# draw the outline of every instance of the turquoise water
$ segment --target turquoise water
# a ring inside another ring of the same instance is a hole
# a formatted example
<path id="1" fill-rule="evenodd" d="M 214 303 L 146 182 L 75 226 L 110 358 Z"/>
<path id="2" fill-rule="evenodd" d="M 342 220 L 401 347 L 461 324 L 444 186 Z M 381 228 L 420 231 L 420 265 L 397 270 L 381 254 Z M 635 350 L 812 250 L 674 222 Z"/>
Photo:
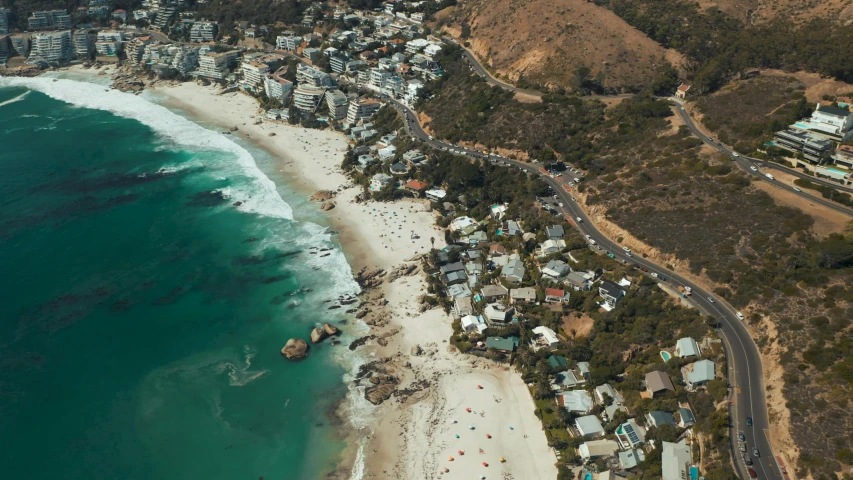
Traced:
<path id="1" fill-rule="evenodd" d="M 660 351 L 660 355 L 665 362 L 668 362 L 670 359 L 671 361 L 671 354 L 668 352 L 664 351 Z"/>
<path id="2" fill-rule="evenodd" d="M 275 186 L 254 164 L 269 161 L 144 99 L 66 80 L 0 79 L 0 306 L 0 463 L 9 478 L 48 479 L 314 479 L 335 468 L 344 444 L 327 411 L 337 408 L 347 392 L 339 357 L 346 346 L 327 343 L 313 347 L 306 361 L 287 362 L 278 352 L 289 337 L 307 337 L 314 324 L 346 320 L 344 309 L 328 310 L 328 300 L 357 291 L 343 253 L 321 223 L 319 213 L 289 197 L 285 186 Z M 323 258 L 319 248 L 332 248 Z"/>

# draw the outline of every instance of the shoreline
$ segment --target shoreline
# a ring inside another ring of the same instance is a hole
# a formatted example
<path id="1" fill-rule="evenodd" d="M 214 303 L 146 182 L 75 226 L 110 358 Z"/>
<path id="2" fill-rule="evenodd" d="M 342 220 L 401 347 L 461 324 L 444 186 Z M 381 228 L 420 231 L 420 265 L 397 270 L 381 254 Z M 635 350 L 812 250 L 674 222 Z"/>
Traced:
<path id="1" fill-rule="evenodd" d="M 155 87 L 151 92 L 166 98 L 162 105 L 183 111 L 193 119 L 222 127 L 222 131 L 237 127 L 231 134 L 268 153 L 289 185 L 307 198 L 317 191 L 336 192 L 327 201 L 335 206 L 324 212 L 356 277 L 364 281 L 358 317 L 369 331 L 363 346 L 343 355 L 360 357 L 366 363 L 356 365 L 342 357 L 340 362 L 354 366 L 342 381 L 352 385 L 343 406 L 350 428 L 341 428 L 341 435 L 349 440 L 339 459 L 339 468 L 327 478 L 467 478 L 498 470 L 518 478 L 533 474 L 537 478 L 556 478 L 556 456 L 547 444 L 530 392 L 514 369 L 456 351 L 450 344 L 452 318 L 439 309 L 422 309 L 418 298 L 427 292 L 418 257 L 430 251 L 433 236 L 436 248 L 444 247 L 444 232 L 435 227 L 434 214 L 424 200 L 404 200 L 393 203 L 356 200 L 360 191 L 339 168 L 348 144 L 342 132 L 323 131 L 267 122 L 256 123 L 259 114 L 256 99 L 235 91 L 221 96 L 215 88 L 185 83 Z M 363 390 L 375 379 L 386 375 L 395 380 L 396 391 L 376 408 L 367 403 Z M 451 464 L 442 459 L 460 449 L 471 453 Z M 475 435 L 460 430 L 464 421 L 478 423 Z M 466 405 L 477 412 L 475 420 L 462 418 Z M 491 468 L 485 471 L 480 462 L 487 461 Z M 448 474 L 439 474 L 444 467 L 453 468 Z M 353 418 L 366 412 L 366 418 Z M 420 239 L 410 238 L 413 231 Z"/>

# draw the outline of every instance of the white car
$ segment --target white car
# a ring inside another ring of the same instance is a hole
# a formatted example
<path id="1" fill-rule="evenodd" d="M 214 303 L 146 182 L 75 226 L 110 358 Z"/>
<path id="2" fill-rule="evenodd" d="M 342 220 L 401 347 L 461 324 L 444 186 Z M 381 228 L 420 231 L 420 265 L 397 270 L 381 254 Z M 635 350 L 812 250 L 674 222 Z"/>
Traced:
<path id="1" fill-rule="evenodd" d="M 650 272 L 652 273 L 650 275 L 655 278 L 658 278 L 658 274 L 654 272 Z"/>
<path id="2" fill-rule="evenodd" d="M 583 219 L 582 218 L 578 216 L 579 217 L 576 217 L 577 222 L 579 223 L 583 223 Z"/>
<path id="3" fill-rule="evenodd" d="M 564 204 L 561 202 L 557 204 L 561 207 L 564 207 Z"/>
<path id="4" fill-rule="evenodd" d="M 735 153 L 734 151 L 733 156 L 737 158 L 738 156 L 739 158 L 739 155 L 736 151 Z"/>
<path id="5" fill-rule="evenodd" d="M 585 236 L 588 240 L 592 238 L 591 237 L 590 235 L 585 235 Z"/>
<path id="6" fill-rule="evenodd" d="M 750 170 L 755 171 L 757 171 L 757 168 L 755 166 L 752 166 L 751 165 Z"/>
<path id="7" fill-rule="evenodd" d="M 622 247 L 622 248 L 625 252 L 629 253 L 632 251 L 627 247 Z"/>
<path id="8" fill-rule="evenodd" d="M 797 192 L 802 192 L 802 190 L 796 187 L 793 187 L 793 190 Z"/>
<path id="9" fill-rule="evenodd" d="M 737 312 L 736 315 L 740 320 L 744 320 L 744 316 L 741 312 Z"/>

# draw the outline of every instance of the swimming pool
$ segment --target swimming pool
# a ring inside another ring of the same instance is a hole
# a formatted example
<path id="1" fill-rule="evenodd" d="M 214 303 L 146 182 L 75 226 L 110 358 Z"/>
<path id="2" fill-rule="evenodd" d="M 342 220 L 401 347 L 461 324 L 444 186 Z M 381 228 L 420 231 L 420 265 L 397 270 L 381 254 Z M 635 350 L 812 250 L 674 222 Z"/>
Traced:
<path id="1" fill-rule="evenodd" d="M 670 361 L 672 357 L 670 353 L 666 351 L 660 351 L 660 355 L 665 362 L 666 362 Z"/>

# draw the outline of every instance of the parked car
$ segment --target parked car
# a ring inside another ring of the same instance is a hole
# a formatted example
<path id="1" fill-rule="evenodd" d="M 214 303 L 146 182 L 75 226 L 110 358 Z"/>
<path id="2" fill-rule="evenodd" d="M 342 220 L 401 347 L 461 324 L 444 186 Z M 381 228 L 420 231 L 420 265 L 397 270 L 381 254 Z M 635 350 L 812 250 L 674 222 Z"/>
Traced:
<path id="1" fill-rule="evenodd" d="M 747 469 L 750 478 L 757 478 L 757 474 L 755 470 L 753 468 L 749 467 Z"/>
<path id="2" fill-rule="evenodd" d="M 741 432 L 738 432 L 737 437 L 740 442 L 745 442 L 746 440 L 745 435 L 743 431 L 739 431 Z"/>
<path id="3" fill-rule="evenodd" d="M 733 155 L 733 157 L 737 158 L 738 156 L 739 158 L 739 154 L 736 152 L 734 152 Z"/>
<path id="4" fill-rule="evenodd" d="M 744 320 L 744 317 L 742 313 L 738 312 L 737 311 L 736 315 L 740 320 Z"/>
<path id="5" fill-rule="evenodd" d="M 653 272 L 650 275 L 655 278 L 658 278 L 659 277 L 657 273 Z"/>
<path id="6" fill-rule="evenodd" d="M 579 217 L 576 217 L 577 222 L 579 223 L 583 223 L 583 219 L 582 218 L 578 216 Z"/>
<path id="7" fill-rule="evenodd" d="M 709 296 L 708 299 L 709 303 L 715 303 L 715 302 L 714 298 Z"/>
<path id="8" fill-rule="evenodd" d="M 750 170 L 755 171 L 757 171 L 757 168 L 754 166 L 750 166 Z"/>
<path id="9" fill-rule="evenodd" d="M 746 417 L 746 425 L 749 426 L 753 426 L 753 422 L 752 417 Z"/>
<path id="10" fill-rule="evenodd" d="M 746 452 L 747 450 L 746 444 L 744 443 L 739 443 L 738 447 L 741 452 Z"/>
<path id="11" fill-rule="evenodd" d="M 760 457 L 760 453 L 758 449 L 754 447 L 752 452 L 754 457 L 758 458 Z"/>
<path id="12" fill-rule="evenodd" d="M 748 466 L 753 464 L 751 463 L 753 463 L 751 459 L 747 453 L 743 453 L 742 457 L 744 464 Z"/>

